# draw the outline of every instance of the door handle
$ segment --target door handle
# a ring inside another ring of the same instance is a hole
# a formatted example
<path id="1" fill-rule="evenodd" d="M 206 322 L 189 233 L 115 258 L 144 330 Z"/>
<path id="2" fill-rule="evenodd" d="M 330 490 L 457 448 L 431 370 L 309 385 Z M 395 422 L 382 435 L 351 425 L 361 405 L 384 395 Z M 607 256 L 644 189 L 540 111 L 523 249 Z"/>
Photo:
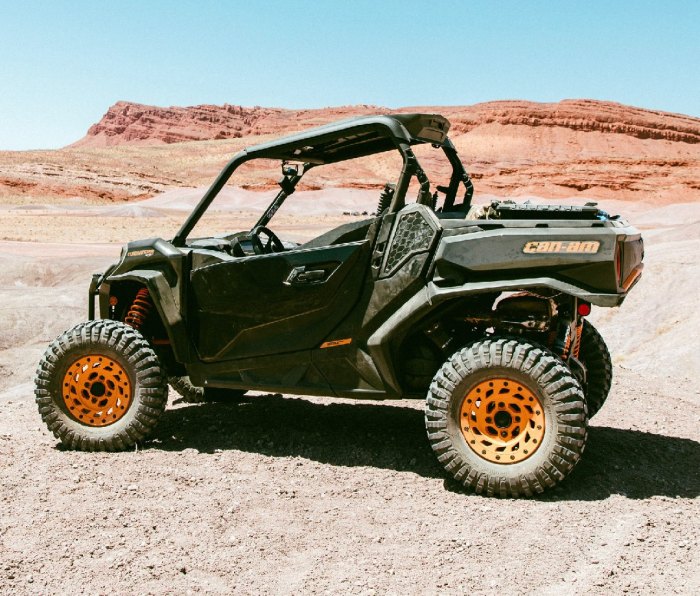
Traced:
<path id="1" fill-rule="evenodd" d="M 325 277 L 326 272 L 323 270 L 310 270 L 298 274 L 296 280 L 301 283 L 312 283 L 318 281 L 322 281 Z"/>
<path id="2" fill-rule="evenodd" d="M 286 280 L 284 284 L 291 285 L 301 285 L 319 283 L 325 280 L 327 276 L 327 272 L 326 269 L 307 269 L 303 266 L 293 268 Z"/>

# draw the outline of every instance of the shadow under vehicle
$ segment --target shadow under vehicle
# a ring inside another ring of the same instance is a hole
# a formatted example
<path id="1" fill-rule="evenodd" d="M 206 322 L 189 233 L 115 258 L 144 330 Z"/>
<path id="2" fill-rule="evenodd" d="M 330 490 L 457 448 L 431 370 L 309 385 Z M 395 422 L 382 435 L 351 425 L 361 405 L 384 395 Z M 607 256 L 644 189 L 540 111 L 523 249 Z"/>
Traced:
<path id="1" fill-rule="evenodd" d="M 232 158 L 172 240 L 147 239 L 127 244 L 118 263 L 93 278 L 89 291 L 89 321 L 66 332 L 48 347 L 37 373 L 36 397 L 41 415 L 51 431 L 70 449 L 123 450 L 148 437 L 166 407 L 168 381 L 189 400 L 239 395 L 251 390 L 370 399 L 414 397 L 426 400 L 425 420 L 429 441 L 440 463 L 457 482 L 479 493 L 502 496 L 533 495 L 559 483 L 579 461 L 586 443 L 588 419 L 604 404 L 613 377 L 610 356 L 600 333 L 586 320 L 592 306 L 617 307 L 642 274 L 643 242 L 637 229 L 589 204 L 581 207 L 522 204 L 502 200 L 479 206 L 472 205 L 473 185 L 448 136 L 449 122 L 437 114 L 398 114 L 365 117 L 339 122 L 249 148 Z M 390 151 L 397 152 L 402 162 L 396 181 L 385 185 L 372 218 L 346 223 L 303 244 L 281 240 L 270 228 L 274 216 L 309 170 Z M 276 197 L 250 230 L 197 238 L 192 232 L 230 177 L 242 165 L 254 159 L 278 160 L 282 173 Z M 432 184 L 413 148 L 432 145 L 452 170 L 444 185 Z"/>

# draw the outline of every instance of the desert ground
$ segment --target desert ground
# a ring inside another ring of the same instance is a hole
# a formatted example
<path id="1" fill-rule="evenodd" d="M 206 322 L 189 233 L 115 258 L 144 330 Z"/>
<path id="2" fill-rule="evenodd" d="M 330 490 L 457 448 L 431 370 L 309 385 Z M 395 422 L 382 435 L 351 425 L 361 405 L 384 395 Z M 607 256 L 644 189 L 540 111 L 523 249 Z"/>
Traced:
<path id="1" fill-rule="evenodd" d="M 591 317 L 609 343 L 615 364 L 615 381 L 607 404 L 591 423 L 589 443 L 582 462 L 564 484 L 540 497 L 522 500 L 489 499 L 466 493 L 444 476 L 426 440 L 420 401 L 354 402 L 342 399 L 256 394 L 241 404 L 183 404 L 171 391 L 169 407 L 153 438 L 130 453 L 68 453 L 44 427 L 34 404 L 32 378 L 43 349 L 61 331 L 85 319 L 89 276 L 116 259 L 124 240 L 172 234 L 196 198 L 196 189 L 175 189 L 145 201 L 120 204 L 79 201 L 3 200 L 0 222 L 0 593 L 486 594 L 495 593 L 576 594 L 697 594 L 700 590 L 699 540 L 700 520 L 700 359 L 698 355 L 700 268 L 700 202 L 661 204 L 607 200 L 601 206 L 624 214 L 643 231 L 646 242 L 645 275 L 620 309 L 596 309 Z M 334 212 L 311 190 L 274 228 L 281 236 L 300 240 L 351 217 L 341 211 L 361 211 L 361 191 Z M 232 228 L 256 213 L 243 213 L 234 192 L 219 221 Z"/>

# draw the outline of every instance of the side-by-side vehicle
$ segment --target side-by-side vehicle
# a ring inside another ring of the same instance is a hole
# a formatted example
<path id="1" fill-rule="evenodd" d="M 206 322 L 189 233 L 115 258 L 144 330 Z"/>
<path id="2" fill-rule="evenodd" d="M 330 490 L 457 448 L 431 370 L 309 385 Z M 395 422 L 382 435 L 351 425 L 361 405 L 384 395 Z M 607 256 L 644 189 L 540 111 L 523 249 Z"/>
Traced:
<path id="1" fill-rule="evenodd" d="M 643 243 L 639 232 L 619 217 L 612 217 L 595 206 L 558 206 L 498 201 L 474 206 L 472 183 L 447 134 L 450 124 L 442 115 L 393 113 L 342 121 L 245 149 L 232 158 L 174 237 L 129 242 L 117 263 L 93 277 L 89 290 L 89 320 L 65 332 L 50 345 L 40 363 L 36 379 L 36 399 L 43 420 L 63 444 L 73 449 L 110 451 L 130 448 L 148 437 L 166 406 L 168 380 L 188 399 L 262 391 L 366 399 L 424 398 L 427 437 L 442 467 L 459 482 L 478 493 L 502 496 L 532 495 L 553 486 L 566 477 L 580 459 L 586 443 L 588 420 L 601 408 L 611 387 L 612 365 L 603 339 L 586 317 L 593 306 L 618 307 L 642 273 Z M 401 165 L 396 178 L 378 189 L 373 216 L 347 222 L 301 245 L 281 238 L 274 231 L 274 216 L 309 170 L 386 152 L 397 152 Z M 232 175 L 244 163 L 259 159 L 279 161 L 279 192 L 252 228 L 199 238 L 192 231 Z M 415 154 L 419 145 L 445 159 L 452 173 L 440 185 L 431 180 Z"/>

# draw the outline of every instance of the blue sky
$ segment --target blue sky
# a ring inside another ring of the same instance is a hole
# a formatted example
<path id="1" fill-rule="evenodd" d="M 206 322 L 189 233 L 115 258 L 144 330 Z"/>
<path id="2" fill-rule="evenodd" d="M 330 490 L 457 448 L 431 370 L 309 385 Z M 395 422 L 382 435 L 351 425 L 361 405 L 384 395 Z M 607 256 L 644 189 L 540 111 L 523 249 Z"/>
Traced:
<path id="1" fill-rule="evenodd" d="M 364 103 L 393 107 L 412 105 L 460 105 L 498 99 L 556 101 L 566 98 L 593 98 L 700 116 L 700 46 L 697 29 L 700 22 L 700 3 L 675 1 L 518 1 L 318 0 L 178 1 L 37 1 L 0 0 L 0 149 L 58 148 L 76 140 L 118 99 L 157 105 L 234 104 L 301 108 Z"/>

